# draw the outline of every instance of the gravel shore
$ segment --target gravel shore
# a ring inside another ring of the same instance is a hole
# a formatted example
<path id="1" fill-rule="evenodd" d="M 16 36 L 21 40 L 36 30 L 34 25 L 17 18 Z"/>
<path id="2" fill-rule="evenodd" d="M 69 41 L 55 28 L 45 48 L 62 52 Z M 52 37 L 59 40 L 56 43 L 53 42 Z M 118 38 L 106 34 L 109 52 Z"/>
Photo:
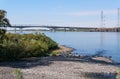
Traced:
<path id="1" fill-rule="evenodd" d="M 109 59 L 104 57 L 86 57 L 88 56 L 80 57 L 71 57 L 67 56 L 67 57 L 60 55 L 60 56 L 51 57 L 53 56 L 48 57 L 45 57 L 29 58 L 26 60 L 15 62 L 1 62 L 0 65 L 0 79 L 16 79 L 15 77 L 14 70 L 17 68 L 21 69 L 21 71 L 23 75 L 24 79 L 115 79 L 116 74 L 120 71 L 120 68 L 116 63 L 112 62 L 113 61 Z M 64 53 L 67 47 L 63 48 L 65 47 L 63 46 L 62 50 L 63 50 L 64 48 Z"/>

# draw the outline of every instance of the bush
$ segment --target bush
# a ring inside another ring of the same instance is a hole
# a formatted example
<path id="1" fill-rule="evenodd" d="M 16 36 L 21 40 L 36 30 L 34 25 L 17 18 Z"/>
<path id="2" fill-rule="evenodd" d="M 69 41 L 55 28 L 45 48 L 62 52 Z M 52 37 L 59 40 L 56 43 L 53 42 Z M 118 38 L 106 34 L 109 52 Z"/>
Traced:
<path id="1" fill-rule="evenodd" d="M 23 48 L 22 44 L 15 43 L 10 41 L 7 41 L 6 43 L 5 41 L 3 45 L 1 45 L 0 52 L 0 58 L 3 60 L 9 60 L 7 59 L 11 60 L 15 60 L 21 58 L 24 50 L 24 46 Z"/>
<path id="2" fill-rule="evenodd" d="M 6 37 L 5 39 L 4 37 L 3 43 L 0 44 L 0 60 L 16 60 L 22 58 L 28 57 L 32 57 L 45 56 L 49 54 L 50 50 L 52 50 L 56 48 L 57 48 L 57 43 L 48 37 L 42 34 L 25 34 L 21 35 L 19 34 L 6 34 L 5 38 Z"/>

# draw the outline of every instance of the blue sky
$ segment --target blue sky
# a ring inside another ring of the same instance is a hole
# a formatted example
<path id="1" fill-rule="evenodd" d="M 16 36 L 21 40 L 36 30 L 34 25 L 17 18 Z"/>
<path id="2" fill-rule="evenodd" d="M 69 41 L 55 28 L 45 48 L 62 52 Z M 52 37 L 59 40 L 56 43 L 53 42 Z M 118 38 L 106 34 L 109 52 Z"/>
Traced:
<path id="1" fill-rule="evenodd" d="M 89 27 L 87 26 L 94 27 L 99 27 L 100 25 L 100 13 L 102 9 L 104 12 L 105 18 L 105 26 L 108 27 L 113 27 L 117 25 L 117 8 L 120 8 L 120 0 L 0 0 L 0 9 L 3 9 L 7 11 L 7 16 L 12 24 L 26 24 L 43 25 L 53 25 L 64 26 L 62 25 L 68 26 L 72 26 Z"/>

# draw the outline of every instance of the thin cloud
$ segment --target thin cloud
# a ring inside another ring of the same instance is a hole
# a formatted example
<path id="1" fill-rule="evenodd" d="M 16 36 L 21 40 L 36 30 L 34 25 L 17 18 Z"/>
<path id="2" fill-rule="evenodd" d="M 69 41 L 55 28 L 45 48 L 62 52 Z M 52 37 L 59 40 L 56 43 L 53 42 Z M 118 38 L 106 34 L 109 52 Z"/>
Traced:
<path id="1" fill-rule="evenodd" d="M 117 9 L 113 9 L 115 10 L 107 10 L 103 12 L 107 15 L 108 14 L 109 15 L 113 15 L 117 14 Z"/>
<path id="2" fill-rule="evenodd" d="M 77 16 L 85 16 L 94 15 L 98 15 L 100 13 L 96 11 L 83 11 L 85 12 L 82 11 L 80 12 L 73 12 L 68 14 L 68 15 Z"/>
<path id="3" fill-rule="evenodd" d="M 67 15 L 76 16 L 89 16 L 100 15 L 102 10 L 101 11 L 99 10 L 97 11 L 85 11 L 75 12 L 67 13 Z M 104 14 L 106 15 L 110 15 L 117 14 L 117 10 L 104 10 Z"/>

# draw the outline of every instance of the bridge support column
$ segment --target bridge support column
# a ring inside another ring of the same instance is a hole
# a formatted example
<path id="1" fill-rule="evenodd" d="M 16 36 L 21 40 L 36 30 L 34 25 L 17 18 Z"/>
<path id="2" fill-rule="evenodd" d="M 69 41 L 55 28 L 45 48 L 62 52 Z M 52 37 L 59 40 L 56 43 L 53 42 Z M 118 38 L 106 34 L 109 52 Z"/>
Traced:
<path id="1" fill-rule="evenodd" d="M 20 32 L 22 33 L 23 32 L 23 28 L 20 28 Z"/>
<path id="2" fill-rule="evenodd" d="M 78 29 L 73 28 L 69 28 L 69 31 L 77 31 Z"/>
<path id="3" fill-rule="evenodd" d="M 16 26 L 14 30 L 15 30 L 15 34 L 16 32 Z"/>
<path id="4" fill-rule="evenodd" d="M 56 28 L 54 28 L 50 29 L 51 32 L 55 32 L 56 30 Z"/>
<path id="5" fill-rule="evenodd" d="M 65 33 L 67 30 L 67 28 L 64 28 Z"/>

